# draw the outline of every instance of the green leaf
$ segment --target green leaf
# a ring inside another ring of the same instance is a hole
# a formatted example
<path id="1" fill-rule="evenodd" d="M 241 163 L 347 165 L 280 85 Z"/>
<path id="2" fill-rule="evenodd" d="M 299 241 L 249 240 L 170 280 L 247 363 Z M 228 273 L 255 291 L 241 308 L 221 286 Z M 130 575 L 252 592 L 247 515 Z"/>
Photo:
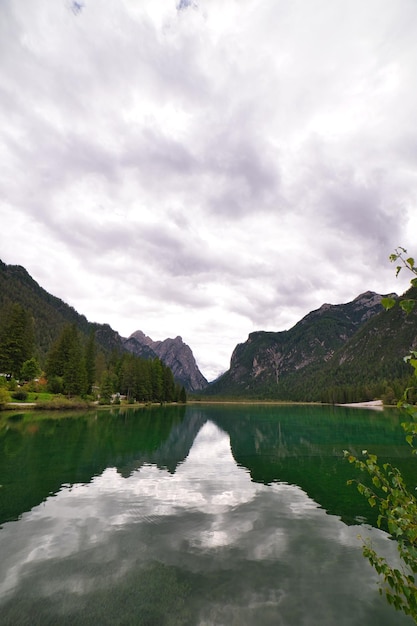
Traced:
<path id="1" fill-rule="evenodd" d="M 395 305 L 396 301 L 394 298 L 390 297 L 386 297 L 381 299 L 381 303 L 383 307 L 387 310 L 391 309 Z"/>
<path id="2" fill-rule="evenodd" d="M 400 307 L 408 314 L 413 310 L 415 303 L 415 301 L 410 299 L 408 300 L 403 300 L 399 302 Z"/>
<path id="3" fill-rule="evenodd" d="M 406 261 L 411 268 L 415 267 L 414 266 L 414 259 L 411 257 L 410 257 L 406 259 Z"/>
<path id="4" fill-rule="evenodd" d="M 372 481 L 374 485 L 378 488 L 382 485 L 381 484 L 379 478 L 377 476 L 373 476 Z"/>

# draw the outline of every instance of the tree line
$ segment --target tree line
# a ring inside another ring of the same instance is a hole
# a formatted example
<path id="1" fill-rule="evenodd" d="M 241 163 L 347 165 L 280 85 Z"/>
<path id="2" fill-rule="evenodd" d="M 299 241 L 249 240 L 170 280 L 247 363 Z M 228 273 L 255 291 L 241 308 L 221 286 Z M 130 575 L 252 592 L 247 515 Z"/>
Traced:
<path id="1" fill-rule="evenodd" d="M 75 323 L 67 323 L 56 340 L 49 349 L 42 367 L 38 363 L 35 346 L 34 320 L 22 305 L 14 303 L 5 310 L 0 318 L 0 374 L 7 378 L 30 382 L 44 373 L 44 382 L 48 391 L 54 394 L 63 394 L 70 397 L 87 397 L 98 394 L 101 403 L 109 403 L 116 397 L 125 396 L 129 401 L 154 402 L 186 402 L 186 393 L 184 388 L 176 383 L 171 370 L 158 358 L 148 360 L 132 354 L 115 350 L 107 354 L 97 346 L 94 329 L 90 332 L 87 338 L 81 334 Z"/>

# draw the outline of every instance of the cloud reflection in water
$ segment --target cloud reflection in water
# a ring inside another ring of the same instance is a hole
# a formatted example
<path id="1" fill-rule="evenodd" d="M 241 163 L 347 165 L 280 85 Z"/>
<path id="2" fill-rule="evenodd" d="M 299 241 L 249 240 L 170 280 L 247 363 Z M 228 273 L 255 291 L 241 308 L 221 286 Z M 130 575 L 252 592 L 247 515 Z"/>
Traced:
<path id="1" fill-rule="evenodd" d="M 348 625 L 360 623 L 388 625 L 393 616 L 378 596 L 374 574 L 362 557 L 357 527 L 350 527 L 324 511 L 298 487 L 279 482 L 267 485 L 252 482 L 249 472 L 236 464 L 231 452 L 229 437 L 212 422 L 207 422 L 201 429 L 188 456 L 173 474 L 148 463 L 124 478 L 112 467 L 88 483 L 62 487 L 60 492 L 16 521 L 6 524 L 0 532 L 0 595 L 7 620 L 12 605 L 18 603 L 26 613 L 41 601 L 43 617 L 58 614 L 61 623 L 74 618 L 93 623 L 96 618 L 97 597 L 114 597 L 109 616 L 123 589 L 131 585 L 136 603 L 144 585 L 144 596 L 154 597 L 143 581 L 154 580 L 155 589 L 178 588 L 175 598 L 183 598 L 190 616 L 179 619 L 162 623 L 219 624 L 224 623 L 255 624 L 331 624 Z M 392 552 L 394 547 L 381 532 L 369 528 L 369 534 L 379 549 Z M 125 598 L 117 610 L 121 620 L 128 604 Z M 399 625 L 402 616 L 395 616 Z"/>

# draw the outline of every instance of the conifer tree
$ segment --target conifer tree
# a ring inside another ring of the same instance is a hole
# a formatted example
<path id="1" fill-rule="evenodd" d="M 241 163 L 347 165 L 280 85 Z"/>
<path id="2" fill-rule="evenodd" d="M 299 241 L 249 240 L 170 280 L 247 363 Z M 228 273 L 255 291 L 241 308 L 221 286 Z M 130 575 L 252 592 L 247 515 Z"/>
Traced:
<path id="1" fill-rule="evenodd" d="M 82 395 L 86 393 L 87 389 L 87 377 L 85 360 L 80 338 L 75 324 L 69 324 L 64 327 L 62 332 L 56 343 L 55 343 L 47 357 L 46 372 L 48 378 L 62 378 L 63 392 L 69 395 Z"/>
<path id="2" fill-rule="evenodd" d="M 170 368 L 163 364 L 163 397 L 164 401 L 169 402 L 173 402 L 175 399 L 175 384 L 174 377 Z"/>
<path id="3" fill-rule="evenodd" d="M 19 304 L 15 303 L 7 310 L 3 312 L 0 328 L 0 370 L 2 373 L 9 374 L 15 378 L 19 378 L 21 368 L 24 362 L 33 356 L 34 342 L 34 338 L 33 321 L 27 311 Z"/>
<path id="4" fill-rule="evenodd" d="M 187 398 L 186 391 L 184 387 L 182 387 L 180 392 L 180 396 L 179 400 L 180 402 L 185 404 L 187 402 Z"/>
<path id="5" fill-rule="evenodd" d="M 103 375 L 100 387 L 100 404 L 110 404 L 112 400 L 113 388 L 112 380 L 112 376 L 107 370 Z"/>
<path id="6" fill-rule="evenodd" d="M 71 396 L 76 395 L 84 395 L 87 390 L 87 375 L 84 355 L 78 332 L 74 324 L 71 328 L 70 342 L 68 356 L 64 366 L 64 373 L 63 377 L 64 383 L 64 392 Z"/>
<path id="7" fill-rule="evenodd" d="M 93 386 L 95 382 L 96 368 L 96 353 L 95 332 L 91 331 L 85 350 L 85 358 L 86 380 L 86 393 L 91 394 Z"/>
<path id="8" fill-rule="evenodd" d="M 164 380 L 163 369 L 163 364 L 159 358 L 155 358 L 152 362 L 152 399 L 156 401 L 163 401 L 163 384 Z"/>
<path id="9" fill-rule="evenodd" d="M 150 401 L 152 398 L 152 392 L 151 371 L 152 363 L 143 359 L 138 359 L 137 369 L 136 392 L 136 396 L 138 400 L 146 402 Z"/>

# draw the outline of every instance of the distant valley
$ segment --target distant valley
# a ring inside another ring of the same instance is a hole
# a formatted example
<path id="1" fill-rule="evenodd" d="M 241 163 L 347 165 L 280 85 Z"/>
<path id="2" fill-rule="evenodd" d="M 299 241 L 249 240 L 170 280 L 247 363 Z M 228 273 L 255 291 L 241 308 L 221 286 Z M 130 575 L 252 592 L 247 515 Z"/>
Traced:
<path id="1" fill-rule="evenodd" d="M 396 399 L 411 377 L 410 368 L 402 359 L 412 349 L 417 349 L 417 310 L 407 315 L 397 306 L 385 312 L 381 305 L 381 295 L 370 291 L 363 293 L 349 303 L 336 305 L 326 304 L 307 315 L 289 330 L 277 332 L 258 331 L 251 333 L 246 341 L 237 345 L 231 356 L 230 369 L 210 384 L 199 369 L 191 349 L 179 336 L 155 342 L 140 329 L 125 338 L 107 324 L 92 323 L 60 299 L 48 293 L 33 279 L 23 267 L 0 263 L 0 323 L 9 305 L 16 302 L 27 309 L 33 318 L 37 354 L 41 365 L 65 324 L 74 323 L 85 338 L 94 330 L 97 344 L 105 356 L 115 352 L 128 352 L 146 359 L 158 358 L 171 369 L 176 381 L 188 391 L 204 398 L 240 398 L 330 402 L 349 402 L 384 397 L 386 401 Z M 417 296 L 411 291 L 410 297 Z"/>

